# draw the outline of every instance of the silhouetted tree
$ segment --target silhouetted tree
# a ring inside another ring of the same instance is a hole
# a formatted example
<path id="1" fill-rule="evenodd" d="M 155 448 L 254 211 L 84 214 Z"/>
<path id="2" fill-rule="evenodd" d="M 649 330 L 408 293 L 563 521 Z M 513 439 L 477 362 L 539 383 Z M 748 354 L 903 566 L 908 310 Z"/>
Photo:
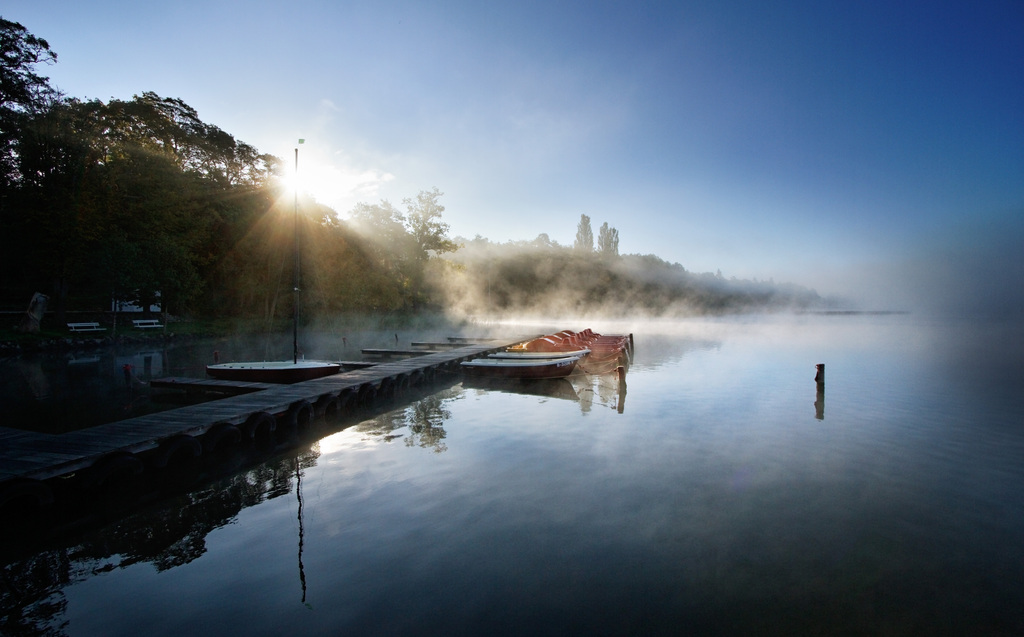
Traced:
<path id="1" fill-rule="evenodd" d="M 405 221 L 409 231 L 416 242 L 417 250 L 416 258 L 423 260 L 427 259 L 431 255 L 435 256 L 457 250 L 459 245 L 447 237 L 449 225 L 440 221 L 445 208 L 438 200 L 443 195 L 436 187 L 429 191 L 421 191 L 415 199 L 407 198 L 403 200 L 407 210 Z"/>
<path id="2" fill-rule="evenodd" d="M 47 41 L 28 32 L 23 25 L 0 17 L 0 170 L 2 174 L 2 185 L 6 186 L 16 180 L 15 164 L 16 160 L 15 141 L 28 116 L 47 108 L 60 94 L 49 85 L 48 79 L 37 74 L 34 67 L 39 64 L 54 64 L 57 60 L 57 54 L 51 50 Z"/>
<path id="3" fill-rule="evenodd" d="M 578 224 L 574 248 L 578 251 L 586 253 L 594 252 L 594 237 L 589 216 L 583 214 Z"/>
<path id="4" fill-rule="evenodd" d="M 618 257 L 618 244 L 619 240 L 618 231 L 614 228 L 610 228 L 606 221 L 600 228 L 598 238 L 598 250 L 603 257 Z"/>

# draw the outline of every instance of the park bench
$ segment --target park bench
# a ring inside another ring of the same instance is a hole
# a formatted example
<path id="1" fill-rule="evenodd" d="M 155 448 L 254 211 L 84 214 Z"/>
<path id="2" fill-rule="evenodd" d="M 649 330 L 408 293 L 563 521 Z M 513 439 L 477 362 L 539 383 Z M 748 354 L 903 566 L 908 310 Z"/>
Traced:
<path id="1" fill-rule="evenodd" d="M 66 323 L 70 332 L 92 332 L 105 331 L 106 327 L 101 327 L 98 322 L 78 322 L 74 323 Z"/>
<path id="2" fill-rule="evenodd" d="M 132 321 L 134 327 L 139 329 L 156 328 L 161 328 L 164 326 L 159 323 L 159 319 L 138 319 Z"/>

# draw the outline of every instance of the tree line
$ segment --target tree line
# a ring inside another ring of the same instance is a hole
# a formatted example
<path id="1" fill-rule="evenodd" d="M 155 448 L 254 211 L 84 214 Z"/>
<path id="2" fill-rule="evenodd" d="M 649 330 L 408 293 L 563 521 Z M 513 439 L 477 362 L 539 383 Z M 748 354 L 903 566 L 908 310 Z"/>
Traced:
<path id="1" fill-rule="evenodd" d="M 158 301 L 170 313 L 273 318 L 291 313 L 295 234 L 302 245 L 303 305 L 317 312 L 417 309 L 430 301 L 424 274 L 433 255 L 456 249 L 441 218 L 440 192 L 435 188 L 403 201 L 403 211 L 386 201 L 356 206 L 348 223 L 340 221 L 334 211 L 304 196 L 296 202 L 284 188 L 284 160 L 262 152 L 205 121 L 184 101 L 147 92 L 127 100 L 81 100 L 63 95 L 35 70 L 58 59 L 46 41 L 27 32 L 22 25 L 0 18 L 0 46 L 3 52 L 0 82 L 0 247 L 0 295 L 6 306 L 22 306 L 35 290 L 50 296 L 50 307 L 62 316 L 68 309 L 105 310 L 116 300 L 146 306 Z"/>
<path id="2" fill-rule="evenodd" d="M 388 201 L 356 204 L 344 220 L 333 210 L 305 196 L 296 199 L 285 190 L 285 161 L 260 151 L 205 121 L 184 101 L 147 92 L 127 100 L 83 100 L 61 94 L 37 69 L 58 61 L 47 41 L 30 34 L 22 25 L 0 18 L 0 300 L 6 309 L 23 309 L 34 291 L 47 294 L 60 324 L 69 310 L 107 311 L 116 300 L 146 306 L 158 301 L 166 313 L 273 319 L 290 315 L 295 298 L 292 288 L 295 240 L 300 243 L 303 315 L 458 308 L 476 313 L 542 307 L 546 298 L 569 310 L 580 311 L 627 302 L 655 313 L 696 302 L 703 308 L 729 309 L 766 300 L 813 301 L 816 295 L 806 290 L 762 289 L 691 274 L 654 256 L 618 255 L 618 231 L 603 223 L 595 250 L 590 218 L 582 214 L 573 248 L 564 248 L 543 235 L 528 244 L 492 244 L 481 237 L 471 241 L 450 239 L 439 189 L 425 190 L 395 206 Z"/>

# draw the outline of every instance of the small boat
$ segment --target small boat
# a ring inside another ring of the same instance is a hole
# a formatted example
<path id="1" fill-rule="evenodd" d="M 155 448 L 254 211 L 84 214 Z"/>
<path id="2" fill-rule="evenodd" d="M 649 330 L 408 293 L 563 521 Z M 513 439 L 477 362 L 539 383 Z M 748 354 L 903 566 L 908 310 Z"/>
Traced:
<path id="1" fill-rule="evenodd" d="M 289 384 L 327 376 L 339 373 L 342 366 L 338 363 L 298 360 L 300 361 L 281 361 L 241 362 L 214 364 L 206 367 L 207 374 L 215 379 L 237 381 Z"/>
<path id="2" fill-rule="evenodd" d="M 562 353 L 573 354 L 583 349 L 590 351 L 580 362 L 577 369 L 587 374 L 604 374 L 614 372 L 619 366 L 628 366 L 632 358 L 632 335 L 602 335 L 587 329 L 580 332 L 566 330 L 533 339 L 509 349 L 508 352 L 521 355 L 550 356 Z"/>
<path id="3" fill-rule="evenodd" d="M 293 283 L 294 299 L 292 320 L 293 328 L 293 360 L 222 363 L 216 363 L 206 367 L 207 374 L 215 379 L 236 381 L 290 384 L 336 374 L 341 370 L 341 364 L 318 361 L 307 361 L 300 359 L 298 335 L 299 329 L 300 285 L 298 227 L 298 196 L 296 193 L 293 213 L 296 220 L 295 227 L 295 250 L 294 254 L 296 266 L 293 272 Z M 295 171 L 298 175 L 298 148 L 295 147 Z"/>
<path id="4" fill-rule="evenodd" d="M 562 378 L 568 376 L 575 368 L 581 357 L 575 356 L 569 357 L 526 360 L 485 358 L 462 362 L 461 367 L 466 374 L 496 378 L 531 379 L 541 379 Z"/>

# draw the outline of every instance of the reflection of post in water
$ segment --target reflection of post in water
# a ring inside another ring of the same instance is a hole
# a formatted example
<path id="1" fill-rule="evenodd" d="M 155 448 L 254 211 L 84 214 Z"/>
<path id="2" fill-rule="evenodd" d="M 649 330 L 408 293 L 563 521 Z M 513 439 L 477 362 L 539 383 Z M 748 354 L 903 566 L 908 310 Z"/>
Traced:
<path id="1" fill-rule="evenodd" d="M 129 363 L 125 363 L 122 367 L 122 371 L 126 389 L 127 389 L 129 396 L 131 396 L 133 387 L 133 366 Z"/>
<path id="2" fill-rule="evenodd" d="M 33 398 L 39 400 L 49 398 L 51 394 L 51 389 L 48 376 L 44 373 L 40 357 L 33 357 L 28 359 L 20 358 L 17 361 L 17 368 L 28 387 Z"/>
<path id="3" fill-rule="evenodd" d="M 297 454 L 295 460 L 296 482 L 296 491 L 298 504 L 297 511 L 299 533 L 298 536 L 298 560 L 299 574 L 302 593 L 302 604 L 306 605 L 306 581 L 304 572 L 303 557 L 304 532 L 303 525 L 303 503 L 301 489 L 301 473 L 299 459 Z"/>
<path id="4" fill-rule="evenodd" d="M 624 403 L 627 390 L 626 387 L 626 369 L 624 365 L 621 365 L 616 368 L 616 374 L 618 381 L 618 393 L 617 410 L 620 414 L 624 412 Z"/>
<path id="5" fill-rule="evenodd" d="M 816 364 L 816 374 L 815 379 L 816 385 L 815 416 L 819 421 L 824 419 L 825 388 L 824 381 L 824 364 Z"/>

